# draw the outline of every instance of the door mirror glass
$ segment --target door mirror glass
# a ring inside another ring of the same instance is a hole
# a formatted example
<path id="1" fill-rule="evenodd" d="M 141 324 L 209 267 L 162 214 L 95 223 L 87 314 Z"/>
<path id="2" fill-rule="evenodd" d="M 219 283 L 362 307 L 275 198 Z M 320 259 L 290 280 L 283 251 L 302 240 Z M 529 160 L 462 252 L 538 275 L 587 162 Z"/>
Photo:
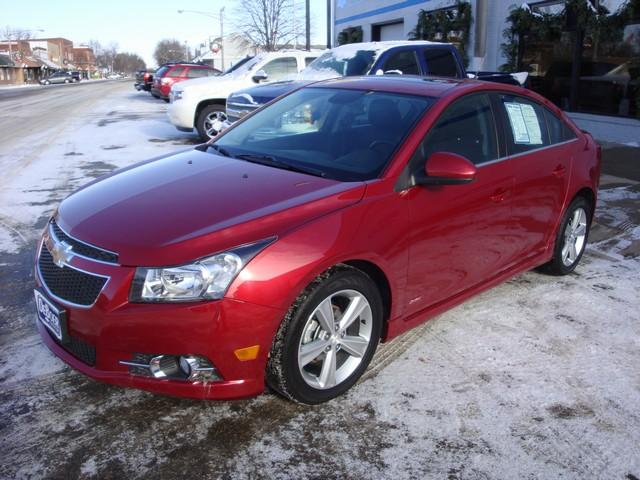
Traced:
<path id="1" fill-rule="evenodd" d="M 252 78 L 255 83 L 259 83 L 263 81 L 267 80 L 268 76 L 266 72 L 263 70 L 258 70 L 253 76 Z"/>
<path id="2" fill-rule="evenodd" d="M 463 184 L 471 182 L 475 179 L 477 172 L 476 166 L 468 159 L 460 155 L 449 152 L 436 152 L 429 157 L 425 165 L 424 176 L 420 175 L 416 179 L 416 184 L 427 185 L 450 185 Z"/>

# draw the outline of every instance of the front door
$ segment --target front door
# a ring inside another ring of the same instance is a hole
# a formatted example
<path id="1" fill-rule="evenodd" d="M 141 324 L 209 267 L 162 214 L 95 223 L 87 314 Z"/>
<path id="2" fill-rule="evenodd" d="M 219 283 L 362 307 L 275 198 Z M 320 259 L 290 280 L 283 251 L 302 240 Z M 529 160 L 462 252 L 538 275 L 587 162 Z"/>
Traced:
<path id="1" fill-rule="evenodd" d="M 448 107 L 427 134 L 411 161 L 410 169 L 423 169 L 430 155 L 436 152 L 451 152 L 464 156 L 478 167 L 477 179 L 467 185 L 417 186 L 407 191 L 410 224 L 408 281 L 406 314 L 411 314 L 443 301 L 483 281 L 504 269 L 513 258 L 511 239 L 511 199 L 513 180 L 511 161 L 501 157 L 501 144 L 490 99 L 487 94 L 472 94 L 458 100 Z"/>

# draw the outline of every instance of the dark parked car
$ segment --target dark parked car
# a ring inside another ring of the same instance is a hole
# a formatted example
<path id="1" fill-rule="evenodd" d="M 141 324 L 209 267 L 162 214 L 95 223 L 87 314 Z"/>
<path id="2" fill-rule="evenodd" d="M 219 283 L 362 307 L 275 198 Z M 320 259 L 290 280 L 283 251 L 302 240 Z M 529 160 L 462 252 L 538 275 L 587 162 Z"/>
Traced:
<path id="1" fill-rule="evenodd" d="M 74 76 L 72 72 L 62 71 L 58 71 L 40 80 L 39 83 L 43 85 L 55 84 L 68 83 L 74 83 L 80 81 L 79 77 Z"/>
<path id="2" fill-rule="evenodd" d="M 327 401 L 347 391 L 365 371 L 380 341 L 384 342 L 483 291 L 538 265 L 555 275 L 565 275 L 575 270 L 585 249 L 596 200 L 600 169 L 600 147 L 549 101 L 521 87 L 469 80 L 392 76 L 369 76 L 320 82 L 294 91 L 226 130 L 212 142 L 187 151 L 138 164 L 98 179 L 64 199 L 48 224 L 38 249 L 35 280 L 38 327 L 44 342 L 57 355 L 78 370 L 100 381 L 185 397 L 224 399 L 260 394 L 267 384 L 288 398 L 311 404 Z"/>
<path id="3" fill-rule="evenodd" d="M 457 49 L 453 44 L 424 41 L 386 41 L 343 45 L 327 51 L 315 60 L 297 76 L 295 81 L 281 82 L 275 84 L 255 86 L 232 93 L 227 99 L 227 122 L 225 126 L 238 120 L 248 113 L 281 95 L 311 82 L 334 77 L 361 75 L 379 75 L 383 74 L 435 76 L 446 78 L 466 78 L 470 76 L 484 80 L 513 85 L 523 84 L 526 80 L 527 74 L 514 74 L 494 72 L 475 72 L 470 75 L 465 69 Z"/>
<path id="4" fill-rule="evenodd" d="M 138 70 L 135 75 L 135 79 L 134 88 L 139 91 L 150 91 L 151 89 L 153 78 L 153 71 L 147 70 Z"/>

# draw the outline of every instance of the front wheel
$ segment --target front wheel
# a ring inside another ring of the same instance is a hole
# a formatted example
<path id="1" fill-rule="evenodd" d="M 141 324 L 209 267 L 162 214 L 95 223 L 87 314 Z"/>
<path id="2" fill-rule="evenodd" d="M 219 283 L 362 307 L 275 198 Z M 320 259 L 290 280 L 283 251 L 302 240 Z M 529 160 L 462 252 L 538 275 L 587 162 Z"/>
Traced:
<path id="1" fill-rule="evenodd" d="M 380 337 L 383 318 L 382 302 L 377 287 L 369 277 L 358 270 L 345 266 L 338 266 L 317 278 L 296 300 L 285 317 L 274 340 L 267 369 L 267 382 L 272 388 L 288 398 L 301 403 L 316 404 L 330 400 L 346 392 L 362 375 L 372 358 Z"/>
<path id="2" fill-rule="evenodd" d="M 67 79 L 65 79 L 64 82 L 66 84 L 70 83 L 71 82 Z"/>
<path id="3" fill-rule="evenodd" d="M 196 128 L 201 139 L 206 142 L 216 136 L 222 130 L 222 124 L 227 118 L 225 111 L 225 106 L 215 104 L 206 106 L 199 114 L 196 123 Z"/>
<path id="4" fill-rule="evenodd" d="M 583 197 L 578 197 L 572 201 L 565 213 L 556 237 L 553 257 L 551 261 L 543 266 L 543 270 L 554 275 L 565 275 L 573 271 L 579 262 L 584 252 L 586 245 L 592 217 L 592 208 L 589 202 Z"/>

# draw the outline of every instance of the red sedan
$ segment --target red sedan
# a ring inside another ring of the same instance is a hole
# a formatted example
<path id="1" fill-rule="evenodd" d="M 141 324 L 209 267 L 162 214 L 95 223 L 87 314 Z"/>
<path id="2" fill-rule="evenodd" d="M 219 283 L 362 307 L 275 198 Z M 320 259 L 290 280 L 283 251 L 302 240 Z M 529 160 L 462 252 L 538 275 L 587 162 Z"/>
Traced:
<path id="1" fill-rule="evenodd" d="M 260 394 L 266 383 L 290 399 L 313 405 L 346 392 L 364 372 L 378 345 L 478 293 L 536 266 L 558 276 L 573 271 L 583 254 L 595 206 L 600 168 L 599 146 L 547 100 L 525 89 L 469 80 L 426 79 L 395 76 L 331 80 L 304 87 L 251 114 L 211 142 L 186 152 L 144 162 L 94 181 L 64 200 L 46 228 L 36 261 L 36 300 L 41 336 L 52 351 L 76 369 L 98 380 L 179 396 L 222 399 Z"/>

